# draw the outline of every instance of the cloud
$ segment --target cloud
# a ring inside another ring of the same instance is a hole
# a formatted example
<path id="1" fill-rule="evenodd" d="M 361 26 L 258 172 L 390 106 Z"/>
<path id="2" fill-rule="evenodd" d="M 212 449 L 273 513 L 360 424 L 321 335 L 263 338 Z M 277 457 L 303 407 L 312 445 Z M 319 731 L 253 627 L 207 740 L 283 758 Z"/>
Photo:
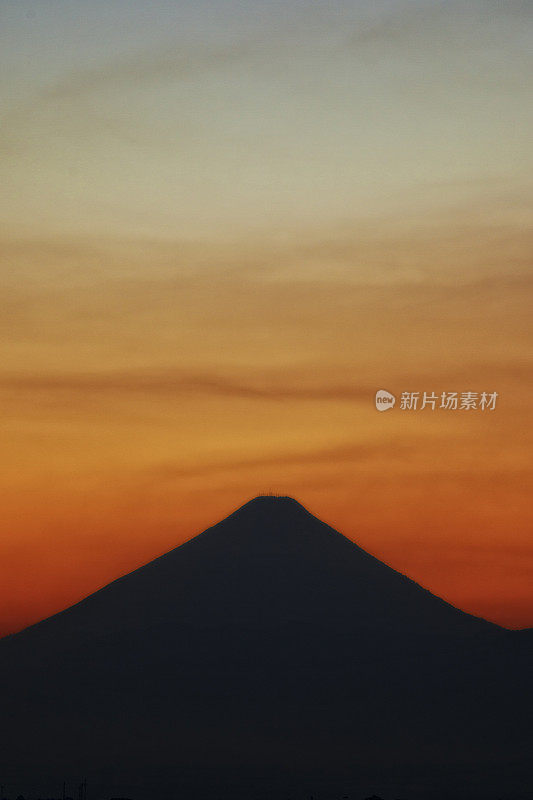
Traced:
<path id="1" fill-rule="evenodd" d="M 408 442 L 396 440 L 381 442 L 360 443 L 298 452 L 286 452 L 245 459 L 227 460 L 221 463 L 186 466 L 178 462 L 164 462 L 145 470 L 143 474 L 158 481 L 200 477 L 226 472 L 278 466 L 323 465 L 349 464 L 355 462 L 365 462 L 374 458 L 386 458 L 390 460 L 405 459 L 409 454 L 416 453 L 421 443 L 413 437 Z"/>
<path id="2" fill-rule="evenodd" d="M 72 73 L 56 84 L 42 91 L 40 96 L 43 101 L 52 100 L 73 100 L 103 90 L 111 88 L 121 89 L 161 80 L 187 79 L 192 76 L 241 62 L 249 57 L 252 51 L 249 45 L 243 42 L 239 42 L 226 47 L 216 47 L 192 48 L 178 45 L 163 51 L 136 54 L 120 60 L 100 65 L 91 69 L 80 70 Z"/>
<path id="3" fill-rule="evenodd" d="M 2 236 L 0 243 L 8 285 L 33 288 L 41 284 L 48 289 L 105 281 L 109 289 L 121 281 L 126 289 L 128 280 L 143 282 L 145 288 L 157 286 L 159 281 L 192 278 L 195 282 L 216 277 L 221 281 L 246 278 L 279 281 L 284 283 L 314 281 L 319 285 L 344 282 L 354 286 L 413 284 L 464 286 L 482 280 L 519 273 L 528 274 L 533 237 L 523 220 L 529 211 L 526 187 L 509 179 L 491 177 L 490 182 L 472 177 L 450 184 L 462 191 L 447 198 L 447 207 L 440 208 L 435 197 L 451 187 L 435 182 L 416 186 L 417 201 L 425 212 L 410 207 L 394 214 L 381 214 L 375 220 L 356 215 L 351 219 L 291 230 L 285 237 L 243 234 L 230 237 L 208 236 L 201 238 L 179 236 L 175 238 L 91 235 L 56 238 L 49 235 Z"/>
<path id="4" fill-rule="evenodd" d="M 95 66 L 83 68 L 72 71 L 51 85 L 38 88 L 29 99 L 12 105 L 3 114 L 4 135 L 9 126 L 15 128 L 26 123 L 34 123 L 36 114 L 51 104 L 79 102 L 99 92 L 122 91 L 162 81 L 185 80 L 212 71 L 216 71 L 250 59 L 253 49 L 249 43 L 241 41 L 226 46 L 196 47 L 180 44 L 173 47 L 146 52 L 139 52 Z"/>
<path id="5" fill-rule="evenodd" d="M 504 4 L 496 0 L 474 0 L 466 4 L 461 0 L 411 0 L 394 4 L 380 13 L 369 14 L 359 20 L 354 30 L 347 40 L 349 46 L 357 50 L 366 45 L 396 46 L 405 50 L 412 59 L 414 53 L 408 49 L 414 45 L 419 49 L 442 49 L 447 53 L 453 48 L 459 48 L 466 55 L 481 46 L 493 44 L 495 34 L 502 45 L 509 36 L 518 44 L 515 40 L 520 27 L 529 16 L 531 7 L 526 0 L 511 0 Z"/>
<path id="6" fill-rule="evenodd" d="M 5 374 L 0 376 L 0 388 L 11 391 L 79 394 L 85 397 L 88 393 L 111 394 L 193 394 L 198 393 L 218 396 L 237 397 L 262 400 L 348 400 L 353 401 L 368 400 L 372 395 L 373 388 L 349 384 L 319 385 L 310 386 L 282 383 L 275 379 L 268 382 L 237 380 L 214 374 L 192 374 L 178 370 L 161 372 L 147 371 L 130 372 L 45 374 L 37 375 Z"/>
<path id="7" fill-rule="evenodd" d="M 193 372 L 181 369 L 92 372 L 48 372 L 27 374 L 12 372 L 0 373 L 0 389 L 9 392 L 35 394 L 79 396 L 85 398 L 90 395 L 125 396 L 146 395 L 150 396 L 203 395 L 263 401 L 284 401 L 361 402 L 370 404 L 378 387 L 375 381 L 366 383 L 331 379 L 324 370 L 322 381 L 314 379 L 312 367 L 303 368 L 299 366 L 286 373 L 266 369 L 259 371 L 249 370 L 241 377 L 223 376 L 215 371 Z M 443 367 L 429 376 L 433 386 L 428 386 L 428 373 L 412 369 L 400 378 L 396 375 L 382 378 L 393 392 L 421 387 L 443 390 L 445 386 L 450 390 L 459 387 L 491 391 L 512 384 L 530 384 L 533 367 L 529 358 L 515 358 L 502 360 L 479 360 L 475 363 L 459 364 L 453 369 Z"/>

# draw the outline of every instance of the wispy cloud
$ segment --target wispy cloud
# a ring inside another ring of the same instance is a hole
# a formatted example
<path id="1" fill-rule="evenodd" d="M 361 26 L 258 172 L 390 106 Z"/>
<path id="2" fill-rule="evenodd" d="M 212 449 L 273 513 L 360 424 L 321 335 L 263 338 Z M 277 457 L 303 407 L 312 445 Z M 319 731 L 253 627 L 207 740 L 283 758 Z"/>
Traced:
<path id="1" fill-rule="evenodd" d="M 85 396 L 89 393 L 119 394 L 193 394 L 198 393 L 222 396 L 269 400 L 348 400 L 355 401 L 367 399 L 373 394 L 370 387 L 346 384 L 329 384 L 307 385 L 283 383 L 276 377 L 270 382 L 255 380 L 241 381 L 214 374 L 192 374 L 178 370 L 161 372 L 147 371 L 130 372 L 41 374 L 37 375 L 5 374 L 0 376 L 0 387 L 6 390 L 30 392 L 80 394 Z"/>
<path id="2" fill-rule="evenodd" d="M 367 461 L 375 458 L 379 459 L 402 460 L 410 454 L 416 453 L 421 443 L 413 436 L 409 442 L 396 439 L 383 442 L 353 443 L 349 445 L 294 452 L 281 452 L 271 455 L 245 459 L 228 459 L 221 463 L 211 463 L 186 466 L 176 461 L 163 462 L 147 469 L 143 474 L 155 480 L 175 480 L 183 478 L 193 478 L 235 471 L 269 467 L 310 465 L 308 464 L 330 466 L 338 464 L 348 464 Z"/>
<path id="3" fill-rule="evenodd" d="M 217 70 L 248 59 L 253 51 L 248 43 L 238 42 L 226 47 L 203 47 L 195 48 L 179 45 L 165 50 L 148 53 L 137 53 L 121 60 L 106 63 L 93 68 L 73 72 L 55 85 L 43 89 L 40 95 L 43 101 L 50 100 L 76 99 L 104 89 L 114 88 L 121 89 L 161 80 L 185 79 L 212 70 Z"/>
<path id="4" fill-rule="evenodd" d="M 501 41 L 512 35 L 514 40 L 519 27 L 531 15 L 531 5 L 525 0 L 511 0 L 504 4 L 496 0 L 473 0 L 467 4 L 460 0 L 409 0 L 393 4 L 374 13 L 362 16 L 347 39 L 348 45 L 358 50 L 365 45 L 393 46 L 408 48 L 415 45 L 419 48 L 444 48 L 448 53 L 455 48 L 460 48 L 465 54 L 492 42 L 495 34 Z"/>
<path id="5" fill-rule="evenodd" d="M 213 71 L 218 71 L 250 59 L 254 51 L 250 42 L 238 41 L 229 45 L 191 47 L 183 44 L 147 52 L 137 52 L 93 66 L 81 67 L 65 74 L 61 79 L 49 85 L 42 85 L 35 90 L 31 97 L 11 105 L 2 115 L 5 136 L 11 128 L 34 121 L 37 114 L 48 106 L 60 103 L 70 104 L 82 100 L 100 92 L 121 92 L 159 82 L 183 81 Z"/>
<path id="6" fill-rule="evenodd" d="M 0 389 L 9 392 L 35 393 L 86 397 L 92 394 L 107 396 L 148 395 L 152 396 L 191 395 L 196 394 L 264 401 L 342 401 L 371 403 L 378 385 L 371 383 L 331 380 L 323 371 L 322 380 L 313 379 L 311 367 L 299 367 L 288 373 L 264 370 L 260 373 L 249 370 L 241 377 L 225 376 L 214 371 L 193 373 L 183 369 L 92 372 L 79 373 L 73 372 L 22 373 L 6 372 L 0 375 Z M 459 365 L 453 370 L 441 368 L 438 373 L 438 386 L 483 386 L 493 389 L 496 385 L 514 383 L 531 384 L 533 368 L 530 358 L 480 361 L 474 364 Z M 411 370 L 402 377 L 403 384 L 397 387 L 398 377 L 388 377 L 390 390 L 397 391 L 411 387 L 428 386 L 428 373 Z M 433 382 L 432 387 L 436 379 L 434 374 L 429 377 Z"/>

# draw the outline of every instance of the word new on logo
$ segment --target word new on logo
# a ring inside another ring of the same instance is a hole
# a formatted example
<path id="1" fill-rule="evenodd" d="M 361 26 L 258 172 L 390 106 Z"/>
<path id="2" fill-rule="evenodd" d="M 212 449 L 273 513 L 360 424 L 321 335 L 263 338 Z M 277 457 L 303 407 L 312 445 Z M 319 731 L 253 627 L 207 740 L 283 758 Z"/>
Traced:
<path id="1" fill-rule="evenodd" d="M 375 399 L 375 403 L 377 411 L 385 411 L 390 409 L 394 407 L 396 400 L 394 395 L 385 390 L 381 389 L 376 392 Z"/>

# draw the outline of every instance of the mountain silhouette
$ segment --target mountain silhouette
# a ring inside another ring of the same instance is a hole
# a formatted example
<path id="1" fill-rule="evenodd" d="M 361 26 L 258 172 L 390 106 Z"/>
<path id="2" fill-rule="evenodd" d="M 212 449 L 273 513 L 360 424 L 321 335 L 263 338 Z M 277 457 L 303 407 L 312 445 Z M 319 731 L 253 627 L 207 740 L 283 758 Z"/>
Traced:
<path id="1" fill-rule="evenodd" d="M 96 792 L 139 798 L 169 797 L 308 797 L 313 794 L 365 796 L 519 798 L 532 791 L 533 775 L 529 757 L 531 742 L 533 642 L 530 631 L 512 632 L 460 611 L 376 559 L 318 519 L 291 498 L 259 497 L 185 544 L 116 581 L 67 610 L 0 642 L 0 694 L 3 723 L 0 753 L 0 780 L 25 792 L 52 792 L 58 783 L 84 774 Z"/>

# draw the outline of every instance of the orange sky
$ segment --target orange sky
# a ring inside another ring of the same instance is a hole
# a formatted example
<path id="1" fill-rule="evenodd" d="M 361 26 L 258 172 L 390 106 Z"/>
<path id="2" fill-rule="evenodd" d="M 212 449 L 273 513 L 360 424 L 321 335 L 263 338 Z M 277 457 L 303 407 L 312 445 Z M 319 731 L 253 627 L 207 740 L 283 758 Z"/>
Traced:
<path id="1" fill-rule="evenodd" d="M 275 2 L 266 7 L 200 2 L 188 11 L 157 2 L 149 20 L 138 2 L 75 8 L 23 1 L 1 11 L 6 46 L 1 49 L 10 83 L 2 87 L 3 187 L 0 394 L 2 532 L 0 538 L 0 635 L 46 616 L 196 534 L 256 494 L 270 491 L 294 496 L 315 513 L 380 558 L 460 607 L 512 627 L 533 626 L 533 543 L 531 539 L 531 298 L 530 143 L 531 118 L 523 12 L 475 2 L 453 15 L 440 4 L 340 3 L 326 13 L 304 2 L 292 11 Z M 373 397 L 379 387 L 393 391 L 498 391 L 495 411 L 375 411 Z"/>

